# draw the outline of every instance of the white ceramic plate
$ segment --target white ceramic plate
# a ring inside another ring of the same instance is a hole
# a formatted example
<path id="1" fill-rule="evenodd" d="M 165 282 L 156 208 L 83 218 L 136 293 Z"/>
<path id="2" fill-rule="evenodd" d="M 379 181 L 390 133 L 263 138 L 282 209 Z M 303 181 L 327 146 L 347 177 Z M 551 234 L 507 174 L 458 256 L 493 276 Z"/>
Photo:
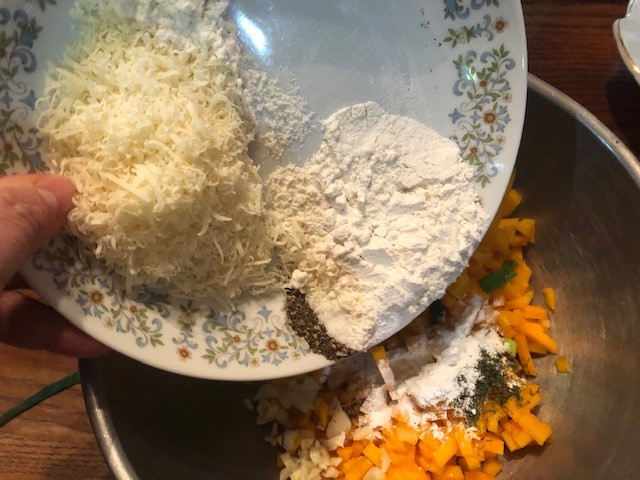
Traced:
<path id="1" fill-rule="evenodd" d="M 619 52 L 625 64 L 638 83 L 640 83 L 640 3 L 634 0 L 630 0 L 625 17 L 615 21 L 613 25 L 613 31 Z"/>
<path id="2" fill-rule="evenodd" d="M 239 37 L 246 50 L 272 78 L 292 74 L 320 119 L 339 108 L 372 99 L 392 113 L 410 116 L 457 140 L 465 160 L 476 166 L 476 182 L 486 210 L 493 216 L 511 175 L 523 129 L 526 94 L 526 43 L 520 3 L 506 0 L 386 0 L 316 1 L 286 0 L 272 1 L 233 0 L 227 14 L 238 24 Z M 201 378 L 245 380 L 288 376 L 320 368 L 332 363 L 308 350 L 306 343 L 293 333 L 285 320 L 283 294 L 247 300 L 234 312 L 217 312 L 206 302 L 193 302 L 148 292 L 133 301 L 115 286 L 114 277 L 95 259 L 79 255 L 75 239 L 61 235 L 23 267 L 23 274 L 42 296 L 81 329 L 119 352 L 161 369 Z M 39 148 L 43 140 L 34 125 L 34 102 L 42 88 L 46 62 L 58 59 L 76 32 L 69 19 L 70 0 L 4 1 L 0 13 L 0 90 L 1 174 L 38 170 L 43 165 Z"/>

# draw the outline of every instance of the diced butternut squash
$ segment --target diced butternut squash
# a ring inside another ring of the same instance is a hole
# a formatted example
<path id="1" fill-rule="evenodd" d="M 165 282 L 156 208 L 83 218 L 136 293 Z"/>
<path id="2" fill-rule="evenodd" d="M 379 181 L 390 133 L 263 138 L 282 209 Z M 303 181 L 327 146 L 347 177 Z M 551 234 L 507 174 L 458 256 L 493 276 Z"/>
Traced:
<path id="1" fill-rule="evenodd" d="M 545 347 L 549 353 L 557 354 L 558 350 L 557 342 L 544 332 L 542 327 L 535 323 L 525 321 L 517 325 L 514 325 L 515 328 L 529 338 L 539 343 Z"/>
<path id="2" fill-rule="evenodd" d="M 440 446 L 442 442 L 438 440 L 429 433 L 427 431 L 420 439 L 418 444 L 418 448 L 420 455 L 427 459 L 433 459 L 433 454 Z"/>
<path id="3" fill-rule="evenodd" d="M 480 470 L 475 470 L 471 471 L 465 472 L 465 480 L 492 480 L 495 478 L 494 477 Z"/>
<path id="4" fill-rule="evenodd" d="M 370 351 L 373 358 L 376 363 L 380 362 L 382 360 L 387 361 L 387 357 L 386 352 L 384 346 L 380 345 L 373 347 Z"/>
<path id="5" fill-rule="evenodd" d="M 491 434 L 487 434 L 478 442 L 478 446 L 481 451 L 486 454 L 487 452 L 492 453 L 498 455 L 504 455 L 504 442 L 497 437 Z"/>
<path id="6" fill-rule="evenodd" d="M 494 477 L 498 475 L 501 471 L 503 467 L 501 462 L 496 459 L 490 459 L 483 463 L 482 470 L 486 473 Z"/>
<path id="7" fill-rule="evenodd" d="M 509 310 L 518 309 L 522 309 L 530 304 L 533 298 L 533 291 L 529 290 L 531 291 L 526 292 L 523 296 L 510 300 L 506 301 L 502 308 Z"/>
<path id="8" fill-rule="evenodd" d="M 535 320 L 537 321 L 535 322 L 542 326 L 545 333 L 549 331 L 551 327 L 551 321 L 548 317 L 544 319 Z"/>
<path id="9" fill-rule="evenodd" d="M 351 459 L 346 462 L 342 468 L 342 470 L 344 473 L 344 480 L 362 480 L 366 474 L 374 465 L 365 457 L 360 456 Z"/>
<path id="10" fill-rule="evenodd" d="M 404 480 L 429 480 L 430 476 L 416 465 L 406 464 L 400 466 L 396 465 L 392 465 L 387 472 L 387 478 L 391 479 Z"/>
<path id="11" fill-rule="evenodd" d="M 443 473 L 439 476 L 443 480 L 464 480 L 464 473 L 462 469 L 459 465 L 446 465 L 443 470 Z"/>
<path id="12" fill-rule="evenodd" d="M 546 355 L 547 353 L 547 349 L 542 345 L 538 342 L 534 341 L 530 339 L 527 339 L 528 346 L 530 353 L 538 355 Z"/>
<path id="13" fill-rule="evenodd" d="M 522 297 L 526 293 L 527 287 L 517 284 L 511 279 L 504 285 L 493 293 L 498 297 L 502 297 L 508 301 L 516 299 Z"/>
<path id="14" fill-rule="evenodd" d="M 518 333 L 514 336 L 517 346 L 517 355 L 523 367 L 524 373 L 529 376 L 537 377 L 537 372 L 534 365 L 528 346 L 527 340 L 523 333 Z"/>
<path id="15" fill-rule="evenodd" d="M 518 233 L 516 233 L 516 234 L 511 240 L 509 243 L 509 247 L 523 247 L 528 245 L 529 243 L 529 239 L 525 236 Z"/>
<path id="16" fill-rule="evenodd" d="M 385 440 L 384 445 L 385 449 L 400 453 L 405 453 L 411 450 L 412 446 L 398 437 L 398 432 L 396 428 L 391 431 L 386 431 L 385 436 Z"/>
<path id="17" fill-rule="evenodd" d="M 458 448 L 461 454 L 464 458 L 468 465 L 470 470 L 472 470 L 480 468 L 481 463 L 479 458 L 474 449 L 472 444 L 468 438 L 467 438 L 465 430 L 460 427 L 454 428 L 454 435 L 458 444 Z"/>
<path id="18" fill-rule="evenodd" d="M 336 450 L 336 454 L 345 462 L 350 459 L 351 459 L 353 451 L 353 447 L 351 445 L 347 446 L 341 447 Z"/>
<path id="19" fill-rule="evenodd" d="M 510 253 L 510 246 L 513 241 L 514 236 L 510 236 L 508 233 L 503 230 L 497 230 L 492 236 L 492 240 L 491 245 L 492 249 L 505 256 L 508 256 Z"/>
<path id="20" fill-rule="evenodd" d="M 516 400 L 512 398 L 507 401 L 505 408 L 509 416 L 525 431 L 540 445 L 543 445 L 552 434 L 552 430 L 550 425 L 537 419 L 537 417 L 527 410 L 517 406 Z"/>
<path id="21" fill-rule="evenodd" d="M 419 435 L 417 431 L 408 426 L 400 426 L 396 428 L 395 433 L 398 439 L 403 442 L 407 443 L 411 445 L 416 445 L 419 439 Z"/>
<path id="22" fill-rule="evenodd" d="M 540 320 L 548 318 L 547 310 L 543 307 L 531 305 L 527 305 L 522 309 L 524 317 L 528 319 Z"/>
<path id="23" fill-rule="evenodd" d="M 503 430 L 500 434 L 502 439 L 503 439 L 505 444 L 509 450 L 510 452 L 514 452 L 520 449 L 518 445 L 508 432 L 507 432 Z"/>
<path id="24" fill-rule="evenodd" d="M 535 242 L 536 237 L 535 234 L 536 231 L 535 226 L 535 220 L 531 219 L 521 219 L 517 224 L 515 228 L 520 233 L 527 238 L 529 242 Z"/>
<path id="25" fill-rule="evenodd" d="M 416 463 L 421 469 L 425 471 L 425 472 L 429 470 L 430 462 L 430 460 L 429 460 L 420 454 L 417 454 L 415 458 Z"/>
<path id="26" fill-rule="evenodd" d="M 449 434 L 446 439 L 434 453 L 432 462 L 430 468 L 435 473 L 441 474 L 448 461 L 455 455 L 458 450 L 458 445 L 454 434 Z"/>
<path id="27" fill-rule="evenodd" d="M 569 362 L 566 356 L 559 356 L 555 361 L 555 365 L 558 372 L 563 373 L 570 373 L 571 371 L 571 367 Z"/>
<path id="28" fill-rule="evenodd" d="M 539 404 L 540 400 L 540 395 L 538 392 L 540 386 L 532 384 L 527 384 L 520 393 L 519 404 L 520 407 L 530 411 L 533 408 Z"/>
<path id="29" fill-rule="evenodd" d="M 503 216 L 507 216 L 511 215 L 522 201 L 522 197 L 520 193 L 513 189 L 511 189 L 507 194 L 502 203 L 500 208 L 500 212 Z"/>
<path id="30" fill-rule="evenodd" d="M 386 452 L 390 460 L 391 464 L 396 465 L 403 465 L 407 463 L 412 463 L 416 457 L 407 452 L 400 452 L 393 450 L 389 450 L 385 449 Z"/>
<path id="31" fill-rule="evenodd" d="M 510 435 L 519 448 L 523 448 L 529 445 L 534 439 L 518 424 L 515 421 L 511 420 L 505 423 L 504 426 L 505 431 Z"/>
<path id="32" fill-rule="evenodd" d="M 493 403 L 484 414 L 486 419 L 487 430 L 494 433 L 498 433 L 499 429 L 499 421 L 506 416 L 506 412 L 499 406 L 497 404 Z"/>
<path id="33" fill-rule="evenodd" d="M 522 288 L 528 288 L 532 273 L 531 269 L 527 266 L 525 262 L 518 262 L 518 265 L 516 267 L 516 276 L 511 281 Z"/>
<path id="34" fill-rule="evenodd" d="M 499 228 L 500 229 L 506 232 L 508 232 L 512 229 L 515 234 L 515 230 L 519 220 L 518 218 L 504 218 L 500 219 L 498 224 Z"/>
<path id="35" fill-rule="evenodd" d="M 531 436 L 526 433 L 522 427 L 513 420 L 510 420 L 503 425 L 505 431 L 510 437 L 516 445 L 518 449 L 524 448 L 530 444 L 533 440 Z"/>
<path id="36" fill-rule="evenodd" d="M 375 466 L 380 467 L 382 462 L 382 450 L 373 443 L 369 442 L 363 449 L 362 454 L 374 464 Z"/>
<path id="37" fill-rule="evenodd" d="M 546 307 L 552 311 L 554 311 L 556 307 L 556 297 L 554 289 L 550 288 L 545 288 L 542 290 L 545 301 Z"/>
<path id="38" fill-rule="evenodd" d="M 352 443 L 352 458 L 357 457 L 361 455 L 364 448 L 364 443 L 361 441 L 357 441 Z"/>
<path id="39" fill-rule="evenodd" d="M 504 309 L 500 311 L 499 316 L 504 316 L 509 325 L 510 325 L 517 329 L 521 324 L 525 322 L 525 320 L 522 311 L 518 310 L 504 310 Z"/>

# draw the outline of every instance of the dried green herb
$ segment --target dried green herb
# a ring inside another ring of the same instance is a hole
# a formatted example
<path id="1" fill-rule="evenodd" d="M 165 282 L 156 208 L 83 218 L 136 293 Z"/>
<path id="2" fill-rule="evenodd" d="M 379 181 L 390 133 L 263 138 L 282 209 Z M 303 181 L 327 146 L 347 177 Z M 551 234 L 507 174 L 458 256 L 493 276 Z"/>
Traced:
<path id="1" fill-rule="evenodd" d="M 519 386 L 509 386 L 507 379 L 508 373 L 516 367 L 513 358 L 502 355 L 491 355 L 483 349 L 479 360 L 475 368 L 478 372 L 478 377 L 471 393 L 465 386 L 462 393 L 455 402 L 455 406 L 463 411 L 468 424 L 474 424 L 479 419 L 481 405 L 487 401 L 492 400 L 499 404 L 504 404 L 509 398 L 519 396 L 520 390 Z M 461 385 L 467 382 L 464 376 L 459 376 L 457 380 Z"/>

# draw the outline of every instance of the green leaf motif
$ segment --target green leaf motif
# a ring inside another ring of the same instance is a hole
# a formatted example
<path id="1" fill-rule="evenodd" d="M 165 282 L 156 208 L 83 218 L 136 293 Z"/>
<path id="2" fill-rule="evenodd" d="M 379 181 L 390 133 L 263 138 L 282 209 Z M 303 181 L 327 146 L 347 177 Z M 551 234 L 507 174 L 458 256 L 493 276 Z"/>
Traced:
<path id="1" fill-rule="evenodd" d="M 23 78 L 36 72 L 37 61 L 31 47 L 38 40 L 42 27 L 22 9 L 18 9 L 12 13 L 6 8 L 0 8 L 6 21 L 0 27 L 0 97 L 2 101 L 0 108 L 0 173 L 4 175 L 15 172 L 32 172 L 40 170 L 43 164 L 40 152 L 42 140 L 34 126 L 35 122 L 34 103 L 33 105 L 34 92 L 26 87 Z"/>
<path id="2" fill-rule="evenodd" d="M 453 65 L 457 69 L 459 78 L 453 88 L 454 94 L 467 98 L 450 116 L 457 129 L 456 136 L 464 161 L 475 167 L 475 181 L 484 188 L 498 172 L 494 160 L 501 150 L 505 140 L 502 134 L 510 120 L 508 105 L 511 99 L 509 83 L 507 79 L 507 73 L 515 67 L 515 61 L 509 57 L 509 51 L 502 46 L 480 54 L 472 50 L 454 60 Z M 469 72 L 477 72 L 474 76 Z"/>

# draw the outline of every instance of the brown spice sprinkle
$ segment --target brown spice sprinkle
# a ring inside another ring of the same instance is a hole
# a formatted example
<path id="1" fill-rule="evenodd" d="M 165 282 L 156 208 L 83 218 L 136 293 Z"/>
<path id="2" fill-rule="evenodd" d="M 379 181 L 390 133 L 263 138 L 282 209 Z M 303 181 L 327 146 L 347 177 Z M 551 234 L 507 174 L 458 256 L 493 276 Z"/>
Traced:
<path id="1" fill-rule="evenodd" d="M 356 352 L 333 338 L 328 334 L 324 325 L 320 323 L 317 316 L 307 302 L 303 293 L 296 289 L 285 289 L 286 293 L 286 312 L 292 329 L 300 336 L 305 339 L 314 353 L 320 354 L 330 360 L 337 360 L 351 355 Z"/>

